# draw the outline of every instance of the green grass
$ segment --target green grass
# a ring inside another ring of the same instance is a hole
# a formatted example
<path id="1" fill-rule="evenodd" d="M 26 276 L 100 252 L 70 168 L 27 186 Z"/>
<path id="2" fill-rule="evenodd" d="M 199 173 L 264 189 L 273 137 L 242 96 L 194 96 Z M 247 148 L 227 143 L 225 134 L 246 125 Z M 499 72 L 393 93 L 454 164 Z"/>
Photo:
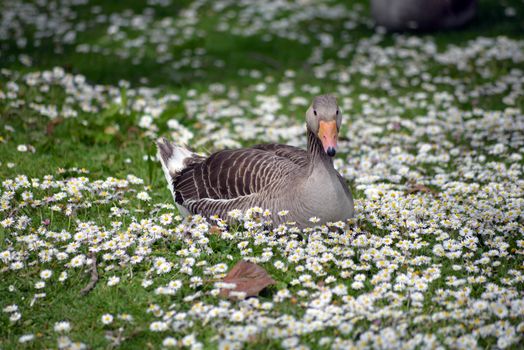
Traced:
<path id="1" fill-rule="evenodd" d="M 0 180 L 12 179 L 21 174 L 41 179 L 49 173 L 60 179 L 84 175 L 71 172 L 57 173 L 57 169 L 85 168 L 91 181 L 110 177 L 123 178 L 132 173 L 145 181 L 143 186 L 129 186 L 132 191 L 106 203 L 97 203 L 98 197 L 94 195 L 84 202 L 93 201 L 91 208 L 79 209 L 73 219 L 50 210 L 48 206 L 20 208 L 10 215 L 26 215 L 33 220 L 23 234 L 38 229 L 49 218 L 48 230 L 76 232 L 76 220 L 93 222 L 107 227 L 117 219 L 126 228 L 133 219 L 158 218 L 154 204 L 173 202 L 159 164 L 142 157 L 155 154 L 154 141 L 137 125 L 143 113 L 125 110 L 126 104 L 137 101 L 121 87 L 120 93 L 127 102 L 110 101 L 97 112 L 84 112 L 77 106 L 78 116 L 51 125 L 50 120 L 28 107 L 31 102 L 62 106 L 67 96 L 62 87 L 54 87 L 46 95 L 21 83 L 22 94 L 18 95 L 27 105 L 14 107 L 0 99 Z M 312 40 L 309 45 L 277 37 L 266 43 L 259 34 L 247 37 L 213 31 L 219 18 L 210 8 L 205 8 L 196 26 L 206 34 L 203 38 L 196 37 L 179 47 L 170 47 L 175 58 L 181 58 L 183 49 L 205 48 L 202 69 L 175 69 L 159 62 L 152 46 L 145 45 L 144 57 L 137 66 L 128 59 L 118 59 L 114 55 L 84 54 L 76 52 L 74 47 L 65 45 L 62 54 L 55 54 L 55 43 L 44 39 L 40 47 L 17 48 L 13 40 L 0 41 L 0 67 L 16 72 L 24 73 L 62 67 L 69 73 L 85 75 L 88 83 L 116 86 L 122 79 L 131 83 L 130 89 L 142 86 L 159 87 L 159 98 L 168 93 L 178 94 L 185 102 L 192 89 L 199 96 L 208 93 L 210 84 L 218 82 L 239 92 L 238 100 L 256 101 L 258 95 L 278 95 L 278 85 L 287 70 L 295 70 L 294 86 L 309 84 L 324 92 L 334 91 L 342 85 L 351 88 L 347 96 L 353 103 L 353 109 L 344 112 L 352 124 L 365 114 L 366 102 L 358 98 L 362 94 L 385 99 L 386 106 L 406 106 L 397 96 L 414 96 L 420 90 L 420 86 L 403 86 L 395 79 L 391 79 L 396 96 L 391 96 L 388 90 L 366 87 L 362 83 L 366 76 L 356 72 L 349 83 L 342 84 L 332 79 L 318 79 L 306 61 L 318 43 L 314 35 L 317 31 L 330 32 L 336 42 L 344 24 L 340 19 L 328 24 L 316 18 L 303 24 L 301 30 Z M 13 323 L 6 312 L 0 313 L 0 349 L 18 349 L 20 335 L 33 333 L 37 340 L 26 344 L 25 348 L 53 348 L 57 346 L 57 334 L 52 330 L 56 321 L 69 320 L 72 325 L 70 339 L 88 344 L 88 348 L 113 348 L 104 333 L 123 327 L 121 348 L 159 348 L 167 333 L 149 331 L 149 324 L 158 319 L 146 311 L 150 304 L 159 304 L 165 312 L 172 303 L 179 312 L 190 310 L 193 305 L 182 299 L 195 292 L 188 284 L 188 277 L 177 272 L 154 278 L 156 284 L 146 289 L 141 284 L 153 262 L 121 267 L 110 262 L 99 262 L 100 282 L 86 297 L 78 293 L 89 282 L 89 274 L 83 269 L 64 268 L 63 262 L 52 261 L 13 271 L 0 264 L 0 307 L 17 303 L 22 313 L 21 320 Z M 422 35 L 422 40 L 433 40 L 441 51 L 452 44 L 462 47 L 475 38 L 504 36 L 521 41 L 524 30 L 524 4 L 520 1 L 507 1 L 517 10 L 518 16 L 507 18 L 498 1 L 481 1 L 478 17 L 463 29 Z M 271 248 L 274 254 L 273 260 L 286 260 L 279 248 L 254 244 L 255 240 L 240 227 L 230 231 L 237 236 L 230 241 L 210 234 L 208 246 L 212 251 L 201 254 L 196 261 L 206 261 L 209 267 L 224 261 L 231 265 L 242 258 L 238 243 L 247 240 L 254 256 L 260 256 L 265 248 Z M 486 80 L 476 71 L 467 73 L 432 62 L 427 62 L 427 72 L 433 76 L 443 74 L 461 80 L 467 90 L 486 82 L 495 81 L 514 69 L 522 69 L 518 62 L 488 62 L 493 76 Z M 421 314 L 445 310 L 444 305 L 432 303 L 436 289 L 446 288 L 445 277 L 467 278 L 466 271 L 453 271 L 451 260 L 433 256 L 431 246 L 416 253 L 433 258 L 430 262 L 441 265 L 442 278 L 431 284 L 425 296 Z M 196 135 L 196 140 L 203 136 L 196 116 L 189 116 L 183 104 L 173 102 L 155 120 L 159 135 L 168 135 L 167 120 L 176 119 Z M 294 293 L 303 288 L 290 283 L 304 273 L 295 271 L 296 264 L 288 263 L 288 273 L 279 270 L 270 262 L 263 265 L 278 283 L 268 288 L 259 298 L 261 303 L 270 301 L 279 289 L 288 288 Z M 187 330 L 168 332 L 177 338 L 195 332 L 206 349 L 216 347 L 223 321 L 213 321 L 207 324 L 197 319 Z M 175 252 L 192 245 L 188 239 L 178 240 L 173 236 L 153 243 L 151 257 L 161 256 L 178 263 L 182 260 Z M 276 317 L 287 313 L 301 319 L 306 308 L 301 302 L 310 299 L 298 297 L 294 300 L 278 303 L 268 315 Z M 454 105 L 463 109 L 505 110 L 499 94 Z M 409 333 L 435 333 L 441 342 L 447 339 L 437 330 L 463 322 L 446 320 L 425 324 L 409 324 Z M 105 24 L 94 24 L 77 38 L 82 43 L 108 45 Z M 524 165 L 523 161 L 512 162 L 506 153 L 502 158 L 490 155 L 486 149 L 474 149 L 469 138 L 454 139 L 450 134 L 449 143 L 487 155 L 487 161 Z M 499 259 L 503 264 L 489 280 L 498 282 L 511 268 L 522 272 L 522 255 L 512 253 L 509 257 Z M 115 3 L 96 1 L 105 14 L 120 12 L 129 7 L 137 14 L 147 7 L 143 2 Z M 46 297 L 30 305 L 40 273 L 43 268 L 54 270 L 53 276 L 44 289 Z M 379 228 L 368 219 L 359 222 L 355 230 L 371 237 L 382 237 L 393 231 L 386 227 Z M 324 336 L 336 337 L 342 334 L 334 327 L 301 336 L 302 343 L 318 349 L 318 340 Z M 153 293 L 154 288 L 176 278 L 187 284 L 174 296 L 160 296 Z M 263 334 L 243 345 L 250 349 L 269 349 L 282 347 L 281 342 Z M 0 251 L 13 247 L 24 249 L 11 230 L 0 227 Z M 374 29 L 360 22 L 348 42 L 355 45 L 374 34 Z M 344 59 L 337 58 L 337 50 L 324 50 L 324 59 L 342 68 L 351 65 L 355 52 Z M 104 327 L 99 319 L 103 313 L 129 313 L 135 318 L 133 322 L 118 320 Z M 155 8 L 155 17 L 174 16 L 188 4 L 176 2 L 166 8 Z M 380 270 L 374 266 L 368 271 L 354 271 L 368 276 L 363 290 L 349 290 L 349 294 L 356 297 L 375 288 L 368 280 Z M 302 120 L 305 108 L 285 105 L 278 113 L 289 115 L 294 122 Z M 367 330 L 378 329 L 370 320 L 362 319 L 355 323 L 354 341 Z M 352 180 L 350 186 L 355 197 L 361 203 L 367 202 L 364 191 Z M 90 4 L 77 7 L 78 19 L 91 21 Z M 433 163 L 412 166 L 432 176 L 440 172 Z M 132 214 L 119 218 L 109 217 L 113 206 L 129 209 Z M 428 108 L 405 110 L 402 119 L 414 120 Z M 145 187 L 152 198 L 151 203 L 144 203 L 135 198 L 135 193 Z M 386 34 L 380 44 L 381 48 L 392 46 L 399 34 Z M 258 92 L 252 87 L 269 76 L 273 78 L 264 92 Z M 438 164 L 448 175 L 458 170 L 453 157 L 448 164 Z M 496 347 L 497 338 L 481 338 L 478 343 L 485 348 Z M 218 305 L 221 299 L 205 294 L 199 300 L 209 305 Z M 20 53 L 29 56 L 33 62 L 31 67 L 22 66 L 18 60 Z M 107 279 L 112 275 L 118 275 L 122 280 L 116 287 L 107 287 Z M 260 78 L 238 75 L 241 69 L 260 71 Z M 330 262 L 325 269 L 330 275 L 338 276 L 341 269 Z M 16 151 L 19 144 L 33 145 L 36 151 L 23 153 Z M 342 151 L 341 158 L 345 160 L 358 157 L 357 151 Z M 69 271 L 69 278 L 63 283 L 56 281 L 62 270 Z M 0 91 L 7 91 L 7 77 L 0 74 Z M 393 67 L 403 74 L 404 68 L 402 60 L 393 60 Z M 524 97 L 519 95 L 514 107 L 522 113 Z M 399 135 L 400 131 L 384 129 L 378 136 Z M 348 258 L 359 265 L 362 249 L 355 249 L 358 253 Z M 474 285 L 472 294 L 479 298 L 485 287 Z M 405 303 L 400 309 L 412 317 L 413 307 Z M 522 235 L 509 238 L 513 252 Z M 443 84 L 436 89 L 453 93 L 453 86 Z M 263 138 L 240 141 L 246 145 L 263 142 Z M 419 150 L 408 143 L 405 151 L 415 155 Z M 383 67 L 378 73 L 390 78 L 390 67 Z M 213 287 L 208 281 L 199 289 L 208 293 Z M 194 267 L 194 276 L 203 276 L 203 267 Z M 349 278 L 336 281 L 350 287 L 353 280 Z M 197 151 L 214 150 L 213 144 L 206 144 Z M 0 212 L 0 221 L 9 217 L 10 210 Z M 34 191 L 35 197 L 42 198 L 51 193 Z M 454 238 L 459 237 L 457 230 L 450 229 L 446 232 Z M 390 308 L 390 300 L 382 300 L 377 305 Z M 433 143 L 434 139 L 422 136 L 418 141 Z M 334 242 L 329 248 L 344 248 L 344 244 Z M 509 322 L 515 326 L 523 320 L 513 317 Z M 523 283 L 512 286 L 522 295 Z M 228 98 L 219 92 L 210 99 Z M 386 316 L 384 322 L 395 325 L 396 321 Z M 30 260 L 37 261 L 36 252 L 30 251 Z M 258 114 L 248 110 L 247 117 L 256 118 Z M 214 65 L 217 60 L 225 63 L 223 69 Z M 416 270 L 406 265 L 400 272 Z M 17 191 L 15 204 L 20 204 L 21 198 Z M 522 228 L 522 216 L 514 221 Z M 83 245 L 76 254 L 88 252 Z M 410 129 L 402 128 L 404 134 L 411 135 Z M 432 237 L 426 240 L 433 245 L 437 241 Z M 295 237 L 301 243 L 306 234 Z M 297 96 L 311 95 L 299 90 Z M 485 139 L 485 147 L 495 143 Z M 467 261 L 455 260 L 453 264 L 463 264 Z M 509 148 L 513 154 L 523 150 Z M 370 119 L 382 113 L 376 110 Z M 314 276 L 315 284 L 323 277 Z M 474 253 L 478 259 L 484 251 Z M 111 272 L 103 270 L 113 264 Z M 352 131 L 350 123 L 344 130 Z M 118 202 L 123 197 L 129 202 Z"/>

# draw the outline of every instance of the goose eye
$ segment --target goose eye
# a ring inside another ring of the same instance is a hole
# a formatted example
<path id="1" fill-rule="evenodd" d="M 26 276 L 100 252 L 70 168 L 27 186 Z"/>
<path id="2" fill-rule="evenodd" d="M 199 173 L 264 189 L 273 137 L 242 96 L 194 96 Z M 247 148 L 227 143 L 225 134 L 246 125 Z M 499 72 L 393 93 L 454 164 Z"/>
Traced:
<path id="1" fill-rule="evenodd" d="M 336 113 L 337 117 L 339 114 L 339 110 L 337 108 Z"/>
<path id="2" fill-rule="evenodd" d="M 314 115 L 317 116 L 317 112 L 318 111 L 314 110 Z"/>

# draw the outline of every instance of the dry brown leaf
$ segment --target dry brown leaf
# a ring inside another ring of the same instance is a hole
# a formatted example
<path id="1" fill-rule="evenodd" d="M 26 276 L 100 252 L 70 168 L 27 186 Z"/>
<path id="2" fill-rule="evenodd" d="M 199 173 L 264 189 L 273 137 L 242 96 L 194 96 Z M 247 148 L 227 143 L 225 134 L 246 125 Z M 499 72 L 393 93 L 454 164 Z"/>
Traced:
<path id="1" fill-rule="evenodd" d="M 276 283 L 263 268 L 256 264 L 245 261 L 241 261 L 236 264 L 222 280 L 222 282 L 236 284 L 235 288 L 231 289 L 221 289 L 220 294 L 222 296 L 231 299 L 237 299 L 234 297 L 229 295 L 233 291 L 238 292 L 244 292 L 247 297 L 252 296 L 256 296 L 266 287 Z"/>
<path id="2" fill-rule="evenodd" d="M 64 121 L 64 119 L 60 117 L 56 118 L 55 118 L 49 121 L 46 126 L 46 134 L 47 136 L 51 136 L 53 134 L 55 127 Z"/>
<path id="3" fill-rule="evenodd" d="M 422 184 L 413 184 L 407 189 L 407 193 L 410 194 L 419 192 L 430 193 L 434 195 L 434 196 L 438 196 L 438 192 Z"/>
<path id="4" fill-rule="evenodd" d="M 214 225 L 212 227 L 211 225 L 210 231 L 209 229 L 210 234 L 214 234 L 219 235 L 223 232 L 222 231 L 219 226 Z"/>

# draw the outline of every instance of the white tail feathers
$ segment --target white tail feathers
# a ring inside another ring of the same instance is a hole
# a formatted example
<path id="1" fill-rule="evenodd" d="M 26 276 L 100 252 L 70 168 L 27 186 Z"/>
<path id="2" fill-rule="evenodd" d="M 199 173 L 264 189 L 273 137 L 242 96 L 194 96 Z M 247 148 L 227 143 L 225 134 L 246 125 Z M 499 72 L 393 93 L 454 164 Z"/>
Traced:
<path id="1" fill-rule="evenodd" d="M 175 145 L 164 138 L 160 138 L 157 142 L 158 153 L 166 179 L 171 190 L 173 190 L 171 185 L 174 177 L 182 170 L 185 168 L 185 160 L 194 156 L 192 152 L 183 147 Z"/>
<path id="2" fill-rule="evenodd" d="M 165 138 L 161 138 L 156 142 L 158 150 L 158 156 L 161 162 L 164 174 L 167 181 L 167 186 L 171 192 L 176 202 L 176 197 L 173 182 L 174 178 L 186 167 L 186 159 L 196 156 L 195 154 L 183 147 L 175 145 L 176 144 L 170 142 Z M 178 203 L 174 203 L 178 209 L 180 214 L 185 217 L 185 216 L 189 215 L 189 211 L 184 207 Z"/>

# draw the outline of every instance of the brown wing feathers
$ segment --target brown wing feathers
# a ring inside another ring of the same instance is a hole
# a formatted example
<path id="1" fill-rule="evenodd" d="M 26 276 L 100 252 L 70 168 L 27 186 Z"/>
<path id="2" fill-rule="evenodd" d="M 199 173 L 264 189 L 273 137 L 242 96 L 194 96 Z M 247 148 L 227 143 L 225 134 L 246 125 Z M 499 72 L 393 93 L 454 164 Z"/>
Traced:
<path id="1" fill-rule="evenodd" d="M 201 162 L 196 162 L 183 169 L 173 182 L 176 203 L 187 205 L 191 212 L 217 212 L 221 209 L 233 209 L 239 200 L 252 201 L 251 196 L 256 194 L 268 186 L 276 179 L 280 178 L 303 162 L 300 158 L 307 157 L 306 152 L 293 147 L 287 147 L 282 151 L 270 145 L 254 148 L 237 150 L 226 150 L 218 152 Z M 294 150 L 301 151 L 298 155 L 294 154 Z"/>
<path id="2" fill-rule="evenodd" d="M 298 165 L 303 166 L 307 165 L 308 161 L 308 154 L 305 150 L 295 147 L 286 145 L 272 144 L 260 144 L 262 145 L 257 145 L 252 148 L 264 150 L 273 153 L 278 156 L 286 158 Z"/>

